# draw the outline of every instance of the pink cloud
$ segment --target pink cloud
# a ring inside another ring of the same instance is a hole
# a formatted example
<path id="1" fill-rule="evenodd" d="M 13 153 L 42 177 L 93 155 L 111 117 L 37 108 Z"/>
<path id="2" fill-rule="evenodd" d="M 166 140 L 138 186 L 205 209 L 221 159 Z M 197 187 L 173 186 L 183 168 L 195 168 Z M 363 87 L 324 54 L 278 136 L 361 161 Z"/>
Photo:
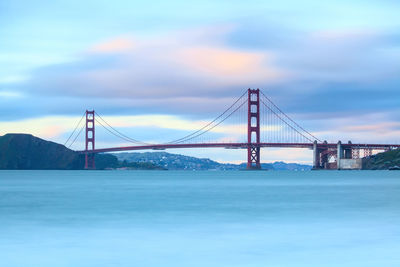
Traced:
<path id="1" fill-rule="evenodd" d="M 395 131 L 397 129 L 395 128 L 400 129 L 400 123 L 394 122 L 385 122 L 381 123 L 371 124 L 362 125 L 358 125 L 343 127 L 344 132 L 345 131 L 352 132 L 376 132 L 383 133 Z"/>
<path id="2" fill-rule="evenodd" d="M 119 37 L 114 39 L 113 39 L 103 42 L 96 44 L 89 49 L 89 52 L 94 53 L 120 53 L 125 52 L 134 48 L 136 44 L 135 43 L 130 37 Z"/>
<path id="3" fill-rule="evenodd" d="M 225 83 L 230 83 L 234 84 L 238 82 L 255 81 L 272 81 L 280 79 L 285 75 L 284 72 L 273 66 L 272 62 L 273 57 L 272 54 L 264 52 L 250 52 L 215 46 L 192 46 L 177 51 L 176 55 L 181 64 L 200 74 L 212 77 Z"/>
<path id="4" fill-rule="evenodd" d="M 200 29 L 172 32 L 168 35 L 154 37 L 148 36 L 143 37 L 127 35 L 96 44 L 91 47 L 89 54 L 85 54 L 83 58 L 75 63 L 76 67 L 66 67 L 48 68 L 44 74 L 33 77 L 31 84 L 36 93 L 41 92 L 52 95 L 67 95 L 73 97 L 84 97 L 141 99 L 175 97 L 181 97 L 192 98 L 207 97 L 216 92 L 220 95 L 231 95 L 234 89 L 239 93 L 247 87 L 260 87 L 270 84 L 280 82 L 290 74 L 275 66 L 275 55 L 269 51 L 255 51 L 251 52 L 240 48 L 232 48 L 224 42 L 225 35 L 231 31 L 230 27 L 222 27 L 209 31 Z M 109 53 L 114 56 L 108 58 Z"/>
<path id="5" fill-rule="evenodd" d="M 94 69 L 89 69 L 75 76 L 92 91 L 97 95 L 129 96 L 133 94 L 137 97 L 144 93 L 148 95 L 150 91 L 155 95 L 181 96 L 196 95 L 209 92 L 218 88 L 223 91 L 227 86 L 247 87 L 280 81 L 289 74 L 274 66 L 274 55 L 270 52 L 261 51 L 251 52 L 229 47 L 214 39 L 214 33 L 208 38 L 201 30 L 197 39 L 193 31 L 185 40 L 186 34 L 180 31 L 156 40 L 149 38 L 136 39 L 135 45 L 131 42 L 132 38 L 124 40 L 118 39 L 94 46 L 103 51 L 121 51 L 120 56 L 112 65 Z"/>

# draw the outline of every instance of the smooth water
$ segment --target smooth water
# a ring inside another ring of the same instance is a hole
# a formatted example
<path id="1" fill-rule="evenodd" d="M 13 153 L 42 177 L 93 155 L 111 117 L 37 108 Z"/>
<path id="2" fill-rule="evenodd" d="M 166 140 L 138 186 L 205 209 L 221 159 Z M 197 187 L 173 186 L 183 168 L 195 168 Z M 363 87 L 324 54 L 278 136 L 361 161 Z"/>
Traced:
<path id="1" fill-rule="evenodd" d="M 0 171 L 0 266 L 5 267 L 112 266 L 168 266 L 181 267 L 290 266 L 338 266 L 383 267 L 400 266 L 400 171 L 326 171 L 304 172 L 242 171 L 228 172 L 150 171 Z"/>

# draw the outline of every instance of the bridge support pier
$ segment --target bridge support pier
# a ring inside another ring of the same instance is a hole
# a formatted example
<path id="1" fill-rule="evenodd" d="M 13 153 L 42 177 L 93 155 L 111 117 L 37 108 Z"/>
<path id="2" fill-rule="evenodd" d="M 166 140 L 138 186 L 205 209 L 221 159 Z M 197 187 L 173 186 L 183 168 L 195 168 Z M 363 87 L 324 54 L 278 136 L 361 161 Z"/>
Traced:
<path id="1" fill-rule="evenodd" d="M 329 169 L 328 163 L 328 149 L 322 145 L 325 145 L 328 143 L 326 141 L 321 145 L 323 146 L 318 146 L 318 145 L 317 141 L 314 141 L 313 146 L 313 170 L 322 169 Z"/>
<path id="2" fill-rule="evenodd" d="M 317 141 L 315 140 L 313 144 L 313 169 L 316 170 L 314 169 L 319 169 L 321 167 L 320 164 L 320 153 L 318 149 Z"/>
<path id="3" fill-rule="evenodd" d="M 343 158 L 346 159 L 352 159 L 353 153 L 352 154 L 352 149 L 351 147 L 349 148 L 343 148 Z M 350 145 L 353 143 L 350 141 L 347 143 Z"/>
<path id="4" fill-rule="evenodd" d="M 329 144 L 325 140 L 322 144 L 318 144 L 317 141 L 314 141 L 313 146 L 313 170 L 322 169 L 331 169 L 332 167 L 330 163 L 329 164 L 329 159 L 332 152 L 328 147 L 327 145 Z"/>
<path id="5" fill-rule="evenodd" d="M 86 125 L 85 146 L 86 150 L 85 157 L 85 169 L 95 169 L 95 155 L 94 153 L 90 153 L 90 151 L 95 149 L 95 112 L 94 110 L 90 111 L 86 110 Z"/>
<path id="6" fill-rule="evenodd" d="M 253 90 L 255 89 L 248 89 L 248 143 L 247 150 L 248 154 L 247 165 L 247 169 L 261 169 L 260 158 L 260 109 L 259 89 Z"/>
<path id="7" fill-rule="evenodd" d="M 337 146 L 337 169 L 340 170 L 341 168 L 340 164 L 343 157 L 343 152 L 342 145 L 341 141 L 338 141 Z"/>
<path id="8" fill-rule="evenodd" d="M 337 145 L 337 169 L 340 170 L 357 170 L 362 169 L 362 159 L 359 158 L 359 150 L 358 148 L 353 146 L 351 141 L 350 140 L 347 144 L 343 144 L 339 141 Z"/>
<path id="9" fill-rule="evenodd" d="M 95 154 L 93 153 L 86 153 L 85 156 L 85 169 L 89 170 L 91 169 L 95 169 Z"/>
<path id="10" fill-rule="evenodd" d="M 326 147 L 328 143 L 327 143 L 326 139 L 323 143 L 324 146 L 325 144 L 325 148 L 321 151 L 321 165 L 323 169 L 330 169 L 329 158 L 329 149 Z"/>

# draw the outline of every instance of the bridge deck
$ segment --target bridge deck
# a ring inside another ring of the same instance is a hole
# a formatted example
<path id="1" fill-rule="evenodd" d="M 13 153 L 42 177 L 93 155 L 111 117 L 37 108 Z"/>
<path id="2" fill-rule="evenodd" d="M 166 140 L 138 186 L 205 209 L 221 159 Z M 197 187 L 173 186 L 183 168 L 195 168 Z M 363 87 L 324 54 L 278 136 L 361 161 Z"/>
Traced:
<path id="1" fill-rule="evenodd" d="M 239 149 L 247 149 L 249 145 L 248 143 L 206 143 L 202 144 L 153 144 L 138 146 L 115 147 L 109 148 L 100 148 L 100 149 L 77 151 L 83 153 L 88 153 L 86 152 L 95 153 L 113 152 L 124 151 L 147 150 L 163 150 L 167 149 L 190 148 L 216 148 Z M 251 146 L 264 147 L 287 148 L 306 148 L 313 149 L 313 143 L 255 143 Z M 375 149 L 380 150 L 392 148 L 400 148 L 400 144 L 347 144 L 345 143 L 341 145 L 344 148 L 367 149 Z M 318 148 L 336 148 L 338 144 L 334 143 L 317 143 Z"/>

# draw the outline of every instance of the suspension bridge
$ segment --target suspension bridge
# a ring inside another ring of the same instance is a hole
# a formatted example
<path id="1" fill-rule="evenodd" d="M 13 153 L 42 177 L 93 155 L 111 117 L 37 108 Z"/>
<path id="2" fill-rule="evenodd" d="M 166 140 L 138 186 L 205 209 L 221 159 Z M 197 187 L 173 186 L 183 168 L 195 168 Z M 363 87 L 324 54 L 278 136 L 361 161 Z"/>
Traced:
<path id="1" fill-rule="evenodd" d="M 155 144 L 143 142 L 128 136 L 114 127 L 95 111 L 87 109 L 64 145 L 71 147 L 85 129 L 85 149 L 78 152 L 85 154 L 85 169 L 95 169 L 95 153 L 143 150 L 159 150 L 183 148 L 214 148 L 247 149 L 247 169 L 261 169 L 261 163 L 260 152 L 261 148 L 304 148 L 313 150 L 313 169 L 361 169 L 362 163 L 362 156 L 366 157 L 371 156 L 374 150 L 380 150 L 385 151 L 400 148 L 400 144 L 358 144 L 350 142 L 346 143 L 339 142 L 335 143 L 330 143 L 321 140 L 298 124 L 284 112 L 266 95 L 260 89 L 248 89 L 244 93 L 216 118 L 195 131 L 180 138 L 164 143 Z M 132 145 L 128 146 L 101 148 L 95 148 L 95 127 L 96 123 L 109 133 Z"/>

